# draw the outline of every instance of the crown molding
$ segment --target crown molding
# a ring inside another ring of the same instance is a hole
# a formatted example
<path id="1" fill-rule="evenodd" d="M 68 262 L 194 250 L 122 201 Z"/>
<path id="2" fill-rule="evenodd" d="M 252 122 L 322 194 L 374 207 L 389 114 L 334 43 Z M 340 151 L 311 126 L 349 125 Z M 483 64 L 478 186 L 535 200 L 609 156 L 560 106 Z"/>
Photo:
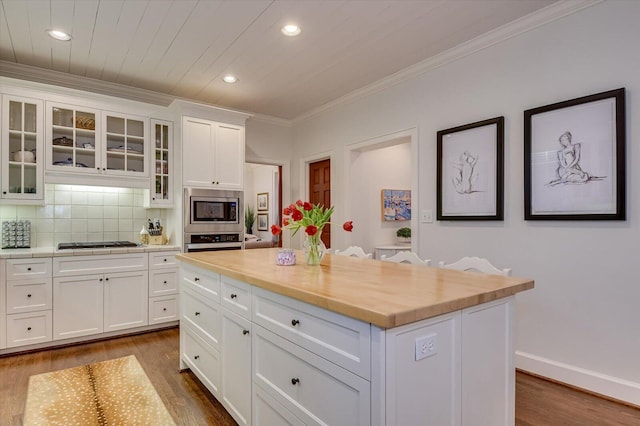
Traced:
<path id="1" fill-rule="evenodd" d="M 513 21 L 423 61 L 406 68 L 380 80 L 309 111 L 293 119 L 292 124 L 296 125 L 321 113 L 341 105 L 346 104 L 381 91 L 421 75 L 444 65 L 465 57 L 514 37 L 602 2 L 603 0 L 561 0 L 537 11 Z"/>
<path id="2" fill-rule="evenodd" d="M 249 119 L 252 121 L 262 122 L 268 124 L 284 127 L 290 128 L 294 126 L 292 120 L 277 117 L 256 113 Z"/>

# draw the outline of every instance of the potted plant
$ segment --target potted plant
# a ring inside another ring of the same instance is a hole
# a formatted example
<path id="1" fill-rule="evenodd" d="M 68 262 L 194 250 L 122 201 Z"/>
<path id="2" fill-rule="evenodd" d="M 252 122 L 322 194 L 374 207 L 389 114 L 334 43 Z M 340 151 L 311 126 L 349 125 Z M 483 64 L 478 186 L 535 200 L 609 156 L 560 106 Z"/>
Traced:
<path id="1" fill-rule="evenodd" d="M 411 228 L 405 227 L 401 227 L 403 228 L 399 228 L 396 232 L 396 235 L 398 242 L 405 243 L 409 243 L 411 240 Z"/>
<path id="2" fill-rule="evenodd" d="M 247 206 L 247 209 L 245 210 L 244 221 L 247 235 L 248 234 L 252 234 L 252 229 L 256 219 L 255 212 L 251 206 Z"/>

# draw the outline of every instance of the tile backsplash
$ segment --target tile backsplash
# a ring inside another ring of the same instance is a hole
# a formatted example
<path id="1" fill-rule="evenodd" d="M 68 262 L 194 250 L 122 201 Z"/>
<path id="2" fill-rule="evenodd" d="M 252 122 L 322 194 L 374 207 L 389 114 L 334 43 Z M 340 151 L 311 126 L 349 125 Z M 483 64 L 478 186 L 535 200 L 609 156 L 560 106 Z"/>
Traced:
<path id="1" fill-rule="evenodd" d="M 31 247 L 53 247 L 62 242 L 97 241 L 124 240 L 138 242 L 140 229 L 146 224 L 148 218 L 159 218 L 166 224 L 166 214 L 164 209 L 147 209 L 143 207 L 146 194 L 144 189 L 119 188 L 53 184 L 47 184 L 45 188 L 45 206 L 0 205 L 0 221 L 17 220 L 31 220 Z"/>

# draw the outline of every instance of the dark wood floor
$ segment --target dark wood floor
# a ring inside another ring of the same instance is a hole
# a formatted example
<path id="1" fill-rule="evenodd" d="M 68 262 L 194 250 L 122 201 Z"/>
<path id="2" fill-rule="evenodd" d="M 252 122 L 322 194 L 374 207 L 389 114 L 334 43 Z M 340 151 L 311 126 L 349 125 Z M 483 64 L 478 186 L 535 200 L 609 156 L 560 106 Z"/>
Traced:
<path id="1" fill-rule="evenodd" d="M 156 332 L 19 355 L 0 358 L 0 425 L 22 425 L 22 418 L 29 376 L 46 372 L 88 364 L 133 354 L 137 357 L 170 412 L 178 425 L 235 425 L 234 421 L 222 407 L 190 372 L 179 373 L 179 333 L 177 327 Z M 516 384 L 516 426 L 554 426 L 559 425 L 576 426 L 597 425 L 640 426 L 640 410 L 610 401 L 522 373 L 517 373 Z"/>

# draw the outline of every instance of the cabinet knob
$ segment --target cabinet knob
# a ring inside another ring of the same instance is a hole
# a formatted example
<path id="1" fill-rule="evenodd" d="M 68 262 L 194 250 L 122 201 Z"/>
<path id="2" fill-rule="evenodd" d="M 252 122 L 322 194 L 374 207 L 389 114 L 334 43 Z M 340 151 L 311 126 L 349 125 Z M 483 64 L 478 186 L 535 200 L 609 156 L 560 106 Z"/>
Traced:
<path id="1" fill-rule="evenodd" d="M 167 262 L 167 259 L 165 258 L 162 260 L 165 262 Z"/>
<path id="2" fill-rule="evenodd" d="M 291 381 L 292 385 L 295 385 L 300 383 L 300 382 L 299 378 L 292 378 Z"/>
<path id="3" fill-rule="evenodd" d="M 234 293 L 230 294 L 230 298 L 233 299 L 237 298 L 237 294 L 232 294 Z"/>
<path id="4" fill-rule="evenodd" d="M 295 326 L 299 324 L 300 322 L 299 320 L 295 319 L 294 318 L 291 322 L 292 326 Z"/>
<path id="5" fill-rule="evenodd" d="M 195 314 L 195 316 L 199 316 L 200 314 L 201 313 L 196 311 Z"/>
<path id="6" fill-rule="evenodd" d="M 27 294 L 27 297 L 30 298 L 33 296 L 31 294 Z"/>
<path id="7" fill-rule="evenodd" d="M 32 269 L 33 268 L 29 267 L 28 266 L 27 271 L 31 271 Z"/>
<path id="8" fill-rule="evenodd" d="M 195 276 L 194 281 L 198 282 L 200 280 L 197 276 L 196 278 Z"/>
<path id="9" fill-rule="evenodd" d="M 32 327 L 28 327 L 27 330 L 27 331 L 31 331 Z"/>
<path id="10" fill-rule="evenodd" d="M 104 280 L 101 278 L 100 277 L 99 282 L 102 282 Z"/>
<path id="11" fill-rule="evenodd" d="M 166 286 L 167 282 L 166 280 L 162 282 L 164 283 L 162 284 L 165 284 Z"/>
<path id="12" fill-rule="evenodd" d="M 200 359 L 199 358 L 199 355 L 195 355 L 194 358 L 196 360 Z"/>
<path id="13" fill-rule="evenodd" d="M 245 335 L 249 334 L 249 330 L 245 329 L 243 331 L 243 335 Z"/>
<path id="14" fill-rule="evenodd" d="M 7 194 L 7 192 L 5 191 L 3 191 L 3 194 Z"/>
<path id="15" fill-rule="evenodd" d="M 105 281 L 109 281 L 109 278 L 105 278 Z"/>
<path id="16" fill-rule="evenodd" d="M 167 309 L 168 308 L 163 308 L 163 311 L 166 311 Z"/>

